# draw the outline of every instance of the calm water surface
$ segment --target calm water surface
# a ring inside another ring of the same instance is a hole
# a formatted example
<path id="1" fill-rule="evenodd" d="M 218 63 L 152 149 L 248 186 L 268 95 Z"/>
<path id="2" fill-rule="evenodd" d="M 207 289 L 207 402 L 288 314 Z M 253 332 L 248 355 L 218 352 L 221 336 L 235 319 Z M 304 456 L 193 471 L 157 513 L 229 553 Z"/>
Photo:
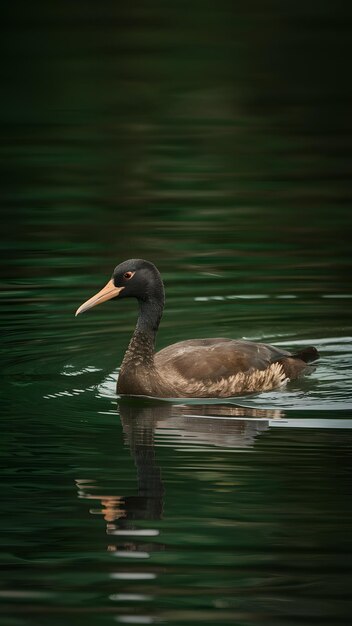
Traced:
<path id="1" fill-rule="evenodd" d="M 116 3 L 86 3 L 82 14 L 77 7 L 53 2 L 50 8 L 19 3 L 20 13 L 8 8 L 4 42 L 8 55 L 1 109 L 2 141 L 2 318 L 1 537 L 0 626 L 144 624 L 340 625 L 350 623 L 351 545 L 352 354 L 349 166 L 347 160 L 352 134 L 344 57 L 349 36 L 347 17 L 321 3 L 311 10 L 301 1 L 285 13 L 273 3 L 254 3 L 251 12 L 239 1 L 237 11 L 221 0 L 216 11 L 207 3 L 192 16 L 183 6 L 118 9 Z M 114 395 L 118 369 L 136 320 L 135 302 L 110 302 L 76 319 L 74 310 L 108 281 L 114 265 L 131 256 L 155 261 L 165 280 L 167 303 L 158 338 L 158 348 L 185 338 L 213 336 L 243 337 L 293 349 L 314 344 L 322 356 L 312 376 L 279 390 L 220 402 L 121 400 Z"/>

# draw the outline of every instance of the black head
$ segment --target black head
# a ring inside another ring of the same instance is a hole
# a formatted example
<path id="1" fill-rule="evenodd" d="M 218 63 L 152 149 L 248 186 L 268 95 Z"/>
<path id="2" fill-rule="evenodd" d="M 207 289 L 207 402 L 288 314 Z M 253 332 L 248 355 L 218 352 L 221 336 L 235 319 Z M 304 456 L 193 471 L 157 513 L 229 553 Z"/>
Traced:
<path id="1" fill-rule="evenodd" d="M 114 270 L 112 276 L 112 280 L 115 287 L 122 289 L 118 297 L 134 297 L 143 301 L 163 295 L 163 283 L 159 272 L 155 266 L 151 262 L 141 259 L 130 259 L 118 265 Z"/>
<path id="2" fill-rule="evenodd" d="M 111 279 L 103 289 L 81 305 L 76 312 L 76 316 L 81 313 L 89 309 L 110 299 L 119 299 L 125 297 L 134 297 L 143 302 L 158 302 L 162 307 L 164 303 L 164 289 L 162 280 L 159 272 L 153 263 L 140 259 L 130 259 L 118 265 L 114 270 Z"/>

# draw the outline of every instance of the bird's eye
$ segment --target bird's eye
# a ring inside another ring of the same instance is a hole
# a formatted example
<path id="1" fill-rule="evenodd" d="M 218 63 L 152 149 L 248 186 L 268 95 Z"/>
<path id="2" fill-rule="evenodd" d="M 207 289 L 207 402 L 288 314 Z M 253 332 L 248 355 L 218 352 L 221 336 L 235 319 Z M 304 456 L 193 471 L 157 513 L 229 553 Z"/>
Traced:
<path id="1" fill-rule="evenodd" d="M 128 280 L 131 279 L 134 274 L 134 272 L 128 271 L 123 274 L 124 279 Z"/>

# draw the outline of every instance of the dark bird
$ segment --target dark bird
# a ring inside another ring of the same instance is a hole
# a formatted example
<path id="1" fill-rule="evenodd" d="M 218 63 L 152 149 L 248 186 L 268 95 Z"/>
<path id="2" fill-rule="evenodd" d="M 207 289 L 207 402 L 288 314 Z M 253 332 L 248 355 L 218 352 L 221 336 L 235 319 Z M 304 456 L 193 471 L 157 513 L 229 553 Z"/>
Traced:
<path id="1" fill-rule="evenodd" d="M 117 393 L 121 395 L 140 395 L 164 398 L 187 397 L 207 398 L 230 397 L 246 393 L 271 390 L 312 371 L 308 363 L 318 358 L 318 351 L 312 346 L 293 354 L 271 345 L 242 340 L 222 338 L 191 339 L 175 343 L 155 353 L 155 341 L 165 302 L 164 287 L 159 271 L 151 262 L 139 259 L 132 259 L 122 263 L 115 268 L 111 279 L 103 289 L 79 307 L 76 315 L 108 300 L 115 298 L 135 297 L 138 301 L 139 313 L 136 327 L 124 356 L 117 384 Z"/>

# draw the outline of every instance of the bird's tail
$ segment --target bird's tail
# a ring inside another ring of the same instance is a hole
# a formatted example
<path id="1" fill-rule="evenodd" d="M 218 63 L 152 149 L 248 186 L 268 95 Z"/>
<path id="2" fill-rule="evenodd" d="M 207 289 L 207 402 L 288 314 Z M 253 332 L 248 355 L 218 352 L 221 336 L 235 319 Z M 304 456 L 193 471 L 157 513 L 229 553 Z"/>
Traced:
<path id="1" fill-rule="evenodd" d="M 301 360 L 307 363 L 314 361 L 318 359 L 320 355 L 316 348 L 312 346 L 304 348 L 300 351 L 293 354 L 292 355 L 293 358 L 296 358 Z"/>

